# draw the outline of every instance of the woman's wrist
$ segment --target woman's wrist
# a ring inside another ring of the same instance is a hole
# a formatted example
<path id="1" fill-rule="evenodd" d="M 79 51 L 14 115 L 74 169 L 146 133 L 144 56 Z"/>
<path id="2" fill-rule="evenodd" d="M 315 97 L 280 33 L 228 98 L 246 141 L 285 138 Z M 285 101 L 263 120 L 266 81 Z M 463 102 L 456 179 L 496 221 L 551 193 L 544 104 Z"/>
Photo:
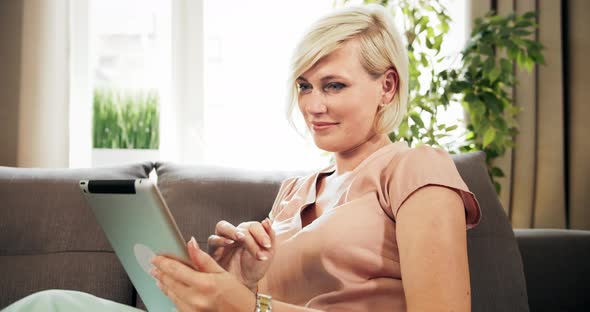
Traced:
<path id="1" fill-rule="evenodd" d="M 265 289 L 264 284 L 265 286 L 265 277 L 264 275 L 261 279 L 255 282 L 249 283 L 244 283 L 244 284 L 249 290 L 255 294 L 262 288 L 262 291 L 266 291 L 263 289 Z"/>
<path id="2" fill-rule="evenodd" d="M 258 283 L 251 285 L 245 285 L 252 293 L 256 294 L 258 291 Z"/>

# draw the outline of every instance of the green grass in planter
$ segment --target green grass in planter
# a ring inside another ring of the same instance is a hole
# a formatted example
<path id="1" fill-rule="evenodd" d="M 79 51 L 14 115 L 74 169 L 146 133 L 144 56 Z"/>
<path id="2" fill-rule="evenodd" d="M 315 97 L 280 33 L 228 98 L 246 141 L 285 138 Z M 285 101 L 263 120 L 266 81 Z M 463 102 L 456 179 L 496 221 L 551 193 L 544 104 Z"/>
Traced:
<path id="1" fill-rule="evenodd" d="M 132 93 L 125 93 L 108 89 L 96 89 L 94 92 L 93 109 L 93 148 L 145 149 L 157 149 L 159 145 L 159 99 L 157 94 L 154 90 Z"/>

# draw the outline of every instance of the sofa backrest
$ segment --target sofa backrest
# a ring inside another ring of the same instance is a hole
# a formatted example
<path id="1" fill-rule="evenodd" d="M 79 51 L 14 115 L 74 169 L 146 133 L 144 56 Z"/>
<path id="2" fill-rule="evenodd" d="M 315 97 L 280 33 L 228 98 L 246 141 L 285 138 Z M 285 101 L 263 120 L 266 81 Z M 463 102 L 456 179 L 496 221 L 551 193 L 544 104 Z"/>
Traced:
<path id="1" fill-rule="evenodd" d="M 529 311 L 528 300 L 521 256 L 510 222 L 500 202 L 488 174 L 483 151 L 452 156 L 459 172 L 466 184 L 475 195 L 482 211 L 482 218 L 478 226 L 468 231 L 467 236 L 472 298 L 472 311 Z"/>
<path id="2" fill-rule="evenodd" d="M 262 172 L 203 166 L 192 166 L 182 165 L 166 162 L 156 162 L 155 167 L 158 178 L 158 186 L 184 237 L 188 240 L 193 235 L 199 244 L 206 247 L 207 239 L 213 232 L 218 221 L 225 220 L 237 225 L 242 221 L 262 220 L 268 215 L 282 181 L 295 173 L 281 172 Z"/>
<path id="3" fill-rule="evenodd" d="M 164 162 L 155 164 L 160 189 L 185 238 L 194 235 L 200 245 L 205 249 L 208 236 L 212 234 L 216 223 L 220 220 L 226 220 L 235 224 L 245 221 L 264 219 L 270 211 L 281 182 L 287 177 L 302 173 L 275 172 L 271 173 L 182 165 Z M 482 220 L 477 227 L 468 231 L 468 247 L 472 294 L 472 311 L 528 311 L 526 287 L 520 254 L 511 226 L 487 174 L 483 153 L 479 152 L 452 156 L 459 172 L 471 191 L 475 194 L 482 209 Z"/>
<path id="4" fill-rule="evenodd" d="M 25 296 L 44 289 L 70 289 L 84 291 L 100 297 L 132 305 L 133 288 L 92 213 L 80 193 L 78 183 L 79 179 L 124 179 L 147 178 L 153 166 L 149 161 L 145 163 L 106 168 L 84 169 L 41 169 L 0 167 L 0 274 L 2 281 L 0 285 L 0 309 Z"/>

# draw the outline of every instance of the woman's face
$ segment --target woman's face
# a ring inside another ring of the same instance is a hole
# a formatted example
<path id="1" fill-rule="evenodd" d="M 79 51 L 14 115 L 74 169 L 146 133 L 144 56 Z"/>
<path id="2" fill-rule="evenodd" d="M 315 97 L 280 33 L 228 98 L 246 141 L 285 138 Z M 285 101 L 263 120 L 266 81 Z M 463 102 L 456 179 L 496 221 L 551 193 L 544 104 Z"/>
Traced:
<path id="1" fill-rule="evenodd" d="M 298 104 L 300 110 L 313 137 L 315 144 L 321 149 L 332 152 L 344 152 L 360 145 L 372 137 L 375 133 L 373 125 L 379 104 L 383 104 L 384 91 L 382 85 L 382 79 L 375 79 L 362 67 L 358 53 L 358 44 L 355 40 L 351 40 L 321 60 L 297 79 L 297 84 L 299 89 Z"/>

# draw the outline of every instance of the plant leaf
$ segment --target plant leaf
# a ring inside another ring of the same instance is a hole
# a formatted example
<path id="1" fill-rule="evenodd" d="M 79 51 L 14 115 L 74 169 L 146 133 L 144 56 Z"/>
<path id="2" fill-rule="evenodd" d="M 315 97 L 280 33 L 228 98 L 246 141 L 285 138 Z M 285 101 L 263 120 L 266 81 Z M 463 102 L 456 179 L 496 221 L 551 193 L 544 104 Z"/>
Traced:
<path id="1" fill-rule="evenodd" d="M 487 129 L 484 135 L 483 142 L 483 147 L 486 148 L 489 144 L 493 142 L 496 136 L 496 132 L 494 128 L 492 127 L 491 127 Z"/>
<path id="2" fill-rule="evenodd" d="M 420 116 L 417 112 L 412 112 L 411 114 L 410 112 L 410 117 L 414 122 L 415 124 L 421 128 L 423 128 L 425 127 L 423 122 Z"/>

